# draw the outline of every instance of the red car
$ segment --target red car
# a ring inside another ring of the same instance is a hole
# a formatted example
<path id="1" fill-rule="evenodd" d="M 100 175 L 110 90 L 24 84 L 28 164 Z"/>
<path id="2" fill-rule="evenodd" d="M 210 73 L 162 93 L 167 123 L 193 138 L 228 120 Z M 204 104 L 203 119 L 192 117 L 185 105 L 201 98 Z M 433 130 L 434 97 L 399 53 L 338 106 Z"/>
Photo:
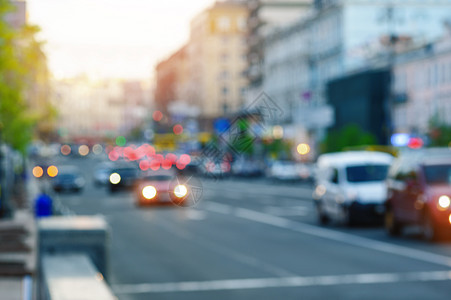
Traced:
<path id="1" fill-rule="evenodd" d="M 158 171 L 148 171 L 138 182 L 136 186 L 136 205 L 141 206 L 155 204 L 163 204 L 165 203 L 170 204 L 183 205 L 188 195 L 188 190 L 187 186 L 177 181 L 176 173 L 171 170 L 160 170 Z"/>
<path id="2" fill-rule="evenodd" d="M 424 238 L 428 240 L 438 240 L 444 238 L 451 238 L 451 150 L 448 149 L 440 151 L 431 149 L 422 151 L 414 154 L 402 156 L 394 162 L 389 171 L 387 182 L 388 189 L 386 206 L 385 225 L 386 231 L 391 235 L 398 235 L 402 233 L 403 227 L 410 225 L 419 225 L 422 231 Z"/>

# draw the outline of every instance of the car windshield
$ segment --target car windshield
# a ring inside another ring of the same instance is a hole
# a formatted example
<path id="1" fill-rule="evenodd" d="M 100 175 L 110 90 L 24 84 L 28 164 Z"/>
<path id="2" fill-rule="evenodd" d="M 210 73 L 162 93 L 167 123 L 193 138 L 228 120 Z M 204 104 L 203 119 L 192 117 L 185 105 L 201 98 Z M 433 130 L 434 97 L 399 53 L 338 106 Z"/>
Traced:
<path id="1" fill-rule="evenodd" d="M 124 177 L 131 177 L 136 176 L 137 173 L 136 169 L 132 168 L 126 168 L 122 169 L 119 169 L 115 171 L 120 175 Z"/>
<path id="2" fill-rule="evenodd" d="M 72 179 L 76 178 L 76 174 L 72 173 L 65 173 L 63 174 L 59 174 L 57 177 L 61 179 Z"/>
<path id="3" fill-rule="evenodd" d="M 446 184 L 450 185 L 451 183 L 451 164 L 449 165 L 441 165 L 425 166 L 424 169 L 427 184 Z"/>
<path id="4" fill-rule="evenodd" d="M 360 166 L 351 166 L 346 168 L 346 174 L 348 182 L 364 182 L 381 181 L 385 179 L 387 175 L 389 165 L 362 165 Z"/>
<path id="5" fill-rule="evenodd" d="M 149 175 L 151 176 L 146 176 L 145 179 L 151 181 L 170 181 L 174 179 L 174 177 L 169 175 Z"/>

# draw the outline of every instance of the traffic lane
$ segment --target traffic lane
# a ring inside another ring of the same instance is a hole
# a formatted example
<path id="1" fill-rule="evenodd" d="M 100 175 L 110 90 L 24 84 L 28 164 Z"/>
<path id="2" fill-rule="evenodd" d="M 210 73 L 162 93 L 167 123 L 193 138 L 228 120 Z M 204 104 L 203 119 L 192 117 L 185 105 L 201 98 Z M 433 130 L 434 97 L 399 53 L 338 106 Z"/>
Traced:
<path id="1" fill-rule="evenodd" d="M 228 181 L 226 186 L 218 182 L 211 182 L 205 192 L 208 196 L 219 190 L 223 196 L 219 201 L 224 204 L 228 204 L 239 207 L 252 209 L 277 216 L 280 216 L 291 220 L 308 224 L 318 226 L 317 214 L 311 196 L 311 191 L 305 186 L 294 187 L 292 186 L 274 186 L 264 189 L 264 185 L 249 182 L 249 188 L 243 189 L 243 183 L 236 184 L 232 181 Z M 381 223 L 372 223 L 349 227 L 338 224 L 331 224 L 324 227 L 339 231 L 407 247 L 410 247 L 443 255 L 451 255 L 451 241 L 446 241 L 438 243 L 432 243 L 424 241 L 419 233 L 418 228 L 412 227 L 407 229 L 402 237 L 392 237 L 387 235 Z M 276 197 L 272 195 L 280 193 L 281 197 Z M 270 189 L 271 194 L 267 195 Z M 241 188 L 242 192 L 238 192 Z"/>
<path id="2" fill-rule="evenodd" d="M 269 278 L 289 278 L 300 275 L 311 279 L 312 276 L 337 276 L 311 283 L 316 287 L 309 296 L 313 298 L 325 284 L 330 291 L 325 293 L 329 298 L 338 294 L 346 298 L 352 298 L 355 291 L 344 286 L 350 285 L 337 280 L 345 275 L 352 274 L 359 276 L 369 273 L 379 274 L 388 272 L 388 277 L 408 272 L 448 270 L 443 268 L 405 258 L 340 244 L 335 241 L 324 240 L 303 235 L 298 235 L 275 228 L 267 228 L 263 225 L 241 220 L 230 220 L 229 216 L 206 217 L 202 221 L 211 220 L 207 224 L 200 222 L 182 222 L 182 216 L 174 217 L 174 211 L 168 210 L 169 214 L 156 213 L 143 219 L 155 221 L 148 227 L 153 229 L 148 240 L 153 246 L 146 243 L 146 238 L 134 240 L 140 234 L 139 229 L 145 227 L 139 225 L 135 228 L 137 235 L 128 235 L 131 240 L 125 243 L 115 235 L 120 247 L 124 247 L 116 254 L 130 253 L 130 257 L 137 258 L 139 262 L 132 268 L 128 269 L 129 261 L 113 269 L 121 270 L 112 288 L 129 299 L 143 299 L 151 296 L 157 299 L 177 299 L 179 292 L 175 289 L 164 292 L 142 292 L 141 288 L 147 284 L 154 288 L 171 283 L 178 284 L 195 281 L 201 288 L 211 288 L 211 280 L 215 280 L 216 289 L 200 293 L 196 291 L 184 292 L 182 296 L 191 299 L 218 297 L 223 296 L 244 299 L 248 299 L 246 287 L 241 285 L 248 280 L 260 279 L 264 282 Z M 364 289 L 368 299 L 378 299 L 381 295 L 381 284 L 387 285 L 384 281 L 380 283 L 358 285 L 360 291 Z M 277 293 L 285 298 L 299 298 L 300 292 L 304 294 L 304 288 L 294 289 L 286 287 Z M 430 285 L 426 284 L 419 289 L 414 283 L 406 283 L 418 290 L 416 295 L 426 297 L 433 294 Z M 265 286 L 255 287 L 251 285 L 250 289 L 256 289 L 256 297 L 269 299 Z M 435 292 L 438 298 L 447 299 L 442 295 L 450 292 L 449 284 Z M 119 226 L 126 232 L 130 233 L 129 222 L 124 222 Z M 237 280 L 235 292 L 228 290 L 231 280 Z M 403 289 L 396 285 L 393 289 L 397 294 Z M 146 247 L 141 260 L 139 252 Z M 402 282 L 396 279 L 388 284 Z M 124 293 L 124 284 L 128 289 L 128 293 Z M 126 245 L 138 245 L 130 249 Z M 139 271 L 143 274 L 129 275 Z M 146 264 L 146 257 L 152 261 Z M 126 220 L 118 216 L 118 221 Z M 139 246 L 140 240 L 144 245 Z M 133 282 L 133 279 L 142 281 Z"/>
<path id="3" fill-rule="evenodd" d="M 230 193 L 219 192 L 215 194 L 214 192 L 207 190 L 204 196 L 213 199 L 225 200 L 223 202 L 228 203 L 232 200 L 239 203 L 238 207 L 245 207 L 299 221 L 310 224 L 316 225 L 316 214 L 310 201 L 303 201 L 307 204 L 305 207 L 299 206 L 283 206 L 286 200 L 276 199 L 267 195 L 263 195 L 254 199 L 247 194 L 247 189 L 242 190 L 243 196 L 237 197 Z M 348 228 L 341 226 L 330 226 L 334 230 L 349 233 L 382 241 L 410 247 L 444 255 L 449 255 L 450 251 L 450 244 L 429 244 L 417 239 L 409 239 L 409 237 L 402 239 L 389 238 L 381 228 Z M 124 199 L 121 197 L 131 197 L 127 192 L 110 195 L 104 190 L 100 190 L 104 197 L 93 197 L 87 200 L 86 206 L 79 203 L 79 207 L 75 210 L 79 214 L 88 214 L 107 213 L 117 211 L 121 211 L 134 210 L 133 199 Z M 261 200 L 266 198 L 271 201 L 279 203 L 283 208 L 273 206 L 264 206 L 260 205 Z M 311 209 L 310 211 L 300 210 L 301 213 L 307 213 L 307 216 L 295 216 L 299 207 Z M 291 199 L 285 204 L 289 205 L 293 204 L 297 205 L 299 201 Z M 281 211 L 290 213 L 288 214 L 280 213 Z M 222 195 L 219 199 L 216 195 Z"/>
<path id="4" fill-rule="evenodd" d="M 171 277 L 167 278 L 167 279 L 169 283 L 171 278 L 177 279 L 176 282 L 180 282 L 180 278 L 178 274 L 179 273 L 179 268 L 185 269 L 189 270 L 188 274 L 188 278 L 192 278 L 193 268 L 193 267 L 186 266 L 185 268 L 180 266 L 183 266 L 183 262 L 187 262 L 187 259 L 183 258 L 182 261 L 175 264 L 175 271 L 177 274 L 175 277 Z M 220 272 L 220 274 L 226 274 L 225 278 L 231 277 L 232 278 L 237 277 L 232 275 L 240 274 L 243 274 L 243 266 L 239 265 L 238 269 L 237 267 L 233 268 L 236 270 L 235 273 L 229 271 L 224 273 L 224 269 L 223 264 L 220 264 L 217 268 Z M 186 214 L 183 209 L 178 211 L 176 215 L 174 217 L 173 213 L 176 211 L 170 209 L 166 211 L 170 214 L 171 216 L 177 220 L 183 220 L 183 214 Z M 221 232 L 222 240 L 230 240 L 230 237 L 233 237 L 237 235 L 237 232 L 240 232 L 239 228 L 238 230 L 233 230 L 228 233 L 230 234 L 225 234 L 224 231 Z M 117 195 L 119 200 L 125 203 L 129 203 L 131 204 L 132 199 L 131 197 L 127 197 L 127 194 L 123 194 L 121 195 Z M 275 252 L 276 253 L 280 253 L 288 247 L 293 245 L 294 244 L 290 242 L 288 246 L 283 246 L 281 250 L 267 250 L 268 253 L 269 251 L 270 256 L 273 256 Z M 151 215 L 157 215 L 157 217 L 163 215 L 159 210 L 154 211 L 156 210 L 151 209 L 149 212 L 150 212 L 150 217 L 146 217 L 146 219 L 149 218 L 153 218 L 155 217 Z M 143 267 L 141 263 L 142 259 L 136 259 L 138 260 L 133 260 L 131 261 L 136 262 L 136 266 L 133 270 L 139 270 Z M 206 263 L 200 263 L 200 267 L 196 262 L 196 267 L 201 269 L 205 269 L 205 268 L 201 266 L 210 266 L 214 265 L 210 262 Z M 170 223 L 172 226 L 174 222 L 174 220 L 172 220 L 170 216 L 165 216 L 165 217 L 155 224 L 161 224 L 161 220 L 163 220 L 163 222 L 167 220 L 171 220 Z M 149 277 L 149 274 L 141 274 L 135 277 L 138 281 L 138 279 L 147 278 Z M 131 217 L 129 218 L 122 218 L 122 216 L 119 218 L 124 220 L 129 219 L 136 220 L 136 219 L 133 213 L 133 208 L 131 212 L 130 210 Z M 211 269 L 207 268 L 208 271 L 206 272 L 207 278 L 212 278 L 211 275 Z M 275 244 L 279 243 L 280 245 L 280 241 L 276 241 L 274 242 L 265 242 L 263 246 L 263 247 L 268 244 Z M 233 260 L 237 260 L 241 262 L 242 264 L 243 259 L 243 255 L 242 254 L 240 259 L 239 259 L 235 257 Z M 163 264 L 160 269 L 162 270 L 166 270 L 167 268 L 167 264 Z M 219 241 L 215 241 L 213 242 L 209 241 L 210 246 L 211 245 L 217 245 Z M 158 230 L 156 233 L 152 234 L 153 237 L 161 233 L 160 231 L 165 231 L 163 230 Z M 252 232 L 262 232 L 261 228 L 257 228 Z M 121 256 L 125 252 L 130 252 L 126 250 L 119 250 Z M 257 260 L 257 265 L 262 265 L 263 259 L 261 260 Z M 198 253 L 200 247 L 195 247 L 194 252 L 194 253 Z M 240 253 L 240 255 L 243 251 L 242 249 L 238 249 L 238 251 L 234 251 L 234 253 Z M 150 252 L 146 251 L 145 252 L 143 259 L 144 258 L 148 256 Z M 177 243 L 176 242 L 175 248 L 179 248 L 183 249 L 183 246 L 177 245 Z M 148 269 L 149 268 L 153 269 L 153 267 L 155 263 L 148 265 Z M 284 270 L 284 268 L 280 268 L 279 266 L 276 266 L 276 268 L 272 267 L 272 269 L 280 269 Z M 293 298 L 298 296 L 299 295 L 296 291 L 293 295 Z M 122 243 L 124 242 L 120 242 L 120 245 L 125 245 L 129 244 L 128 242 Z M 164 257 L 164 254 L 163 256 L 159 255 L 152 255 L 152 257 Z M 240 242 L 238 240 L 237 244 L 246 245 L 246 243 Z M 197 293 L 191 293 L 194 294 L 193 299 L 198 297 Z M 124 272 L 124 268 L 119 268 L 121 274 L 122 273 Z M 256 251 L 251 251 L 250 255 L 255 255 Z M 245 275 L 252 276 L 252 272 L 250 273 L 245 273 Z M 176 256 L 180 255 L 177 253 L 173 255 L 170 255 L 170 257 Z M 223 223 L 230 224 L 230 220 L 229 220 Z M 138 256 L 132 253 L 131 257 L 135 257 Z M 191 259 L 196 256 L 190 255 L 188 255 Z M 162 243 L 156 243 L 159 244 L 165 244 L 165 240 L 163 240 Z M 174 230 L 169 230 L 172 234 L 174 234 Z M 195 240 L 199 241 L 201 239 L 197 238 L 194 238 L 194 240 Z M 323 247 L 318 247 L 321 249 L 327 248 L 327 246 Z M 318 269 L 322 269 L 320 264 L 319 268 L 316 265 L 317 269 Z M 290 262 L 291 261 L 297 258 L 290 258 Z M 166 231 L 168 231 L 168 226 L 166 224 Z M 207 293 L 207 299 L 211 295 Z M 245 254 L 244 257 L 249 257 L 249 255 Z M 219 246 L 220 249 L 221 248 L 227 249 L 227 248 Z M 146 228 L 146 226 L 139 226 L 139 228 L 143 227 Z M 214 235 L 215 237 L 217 234 L 216 230 Z M 229 238 L 224 238 L 224 236 L 229 236 Z M 274 264 L 269 264 L 269 266 L 274 266 Z M 238 293 L 237 295 L 243 295 L 242 293 Z M 130 244 L 131 244 L 135 243 L 132 240 Z M 317 250 L 312 250 L 313 252 L 317 252 Z M 227 260 L 226 264 L 229 265 L 229 263 Z M 126 196 L 123 199 L 122 198 L 121 200 L 122 196 Z M 158 272 L 156 272 L 160 275 L 162 273 Z M 263 277 L 266 277 L 264 276 L 265 272 L 263 272 Z M 239 277 L 239 278 L 243 279 L 247 279 L 245 278 Z M 235 295 L 235 291 L 231 294 Z M 254 244 L 254 241 L 249 244 Z M 199 261 L 199 258 L 194 260 Z M 310 273 L 313 268 L 310 268 Z M 137 295 L 134 296 L 140 297 L 141 296 Z M 184 227 L 182 226 L 175 226 L 178 227 Z M 216 200 L 219 197 L 215 197 Z M 107 217 L 110 219 L 111 217 L 112 216 Z M 180 234 L 178 234 L 178 235 L 180 239 Z M 310 244 L 312 243 L 308 242 L 306 243 Z M 174 247 L 170 247 L 171 250 Z M 216 252 L 218 248 L 218 247 L 216 247 Z M 192 254 L 192 251 L 188 252 Z M 160 262 L 160 259 L 156 260 Z M 255 259 L 253 265 L 255 265 Z M 260 274 L 261 270 L 260 269 L 259 276 L 260 276 Z M 290 271 L 288 271 L 288 274 L 290 274 Z M 122 227 L 127 227 L 125 226 L 119 226 Z M 367 270 L 366 266 L 364 269 Z M 117 255 L 114 256 L 117 258 Z M 205 226 L 205 224 L 201 226 Z M 221 226 L 221 228 L 223 227 L 225 226 Z M 115 231 L 117 230 L 113 230 L 113 232 Z M 193 240 L 192 238 L 189 240 Z M 162 252 L 166 253 L 166 251 Z M 283 275 L 281 274 L 279 273 L 279 275 Z M 254 277 L 250 277 L 248 278 L 252 278 Z M 257 278 L 261 278 L 261 277 L 257 277 Z M 220 293 L 221 295 L 224 293 Z M 130 236 L 130 232 L 129 235 L 127 236 Z M 168 297 L 171 298 L 172 296 Z M 209 225 L 206 226 L 209 227 Z M 116 228 L 116 226 L 113 227 Z M 198 233 L 198 231 L 195 232 Z M 277 235 L 280 236 L 280 234 Z M 146 241 L 145 244 L 147 244 Z M 128 263 L 130 263 L 129 260 Z M 109 203 L 111 202 L 106 202 Z M 157 227 L 159 226 L 154 226 Z M 115 239 L 118 240 L 120 239 Z M 201 280 L 204 281 L 206 280 Z"/>
<path id="5" fill-rule="evenodd" d="M 372 269 L 378 272 L 387 271 L 387 268 L 397 267 L 391 271 L 415 271 L 422 268 L 429 269 L 429 265 L 421 267 L 421 262 L 412 263 L 410 259 L 405 264 L 401 264 L 402 259 L 384 256 L 379 260 L 375 258 L 382 254 L 356 251 L 355 247 L 344 245 L 335 246 L 335 250 L 330 253 L 330 241 L 318 242 L 317 238 L 293 236 L 288 232 L 272 233 L 274 229 L 262 228 L 261 224 L 249 224 L 225 217 L 207 217 L 199 222 L 186 222 L 183 211 L 165 210 L 160 210 L 156 212 L 152 210 L 148 215 L 144 210 L 145 220 L 154 222 L 148 226 L 138 224 L 134 229 L 127 228 L 134 223 L 126 222 L 119 227 L 125 230 L 130 236 L 130 232 L 135 232 L 134 236 L 145 242 L 146 238 L 140 238 L 146 235 L 139 232 L 143 228 L 158 228 L 162 230 L 153 231 L 148 240 L 157 245 L 168 245 L 168 239 L 181 239 L 190 244 L 188 248 L 196 245 L 194 253 L 190 250 L 189 260 L 194 260 L 201 270 L 208 269 L 207 278 L 198 278 L 190 271 L 187 278 L 182 277 L 179 270 L 190 269 L 185 257 L 180 260 L 179 253 L 170 253 L 171 260 L 177 261 L 175 270 L 177 281 L 218 279 L 218 275 L 223 274 L 224 278 L 234 278 L 240 274 L 246 277 L 241 266 L 233 273 L 224 270 L 221 264 L 216 275 L 210 270 L 211 262 L 203 262 L 205 255 L 204 247 L 216 253 L 219 249 L 230 249 L 230 245 L 234 246 L 229 252 L 238 253 L 245 257 L 252 257 L 263 265 L 276 266 L 278 270 L 283 270 L 287 275 L 305 272 L 309 274 L 343 274 L 365 272 Z M 152 249 L 147 249 L 144 254 L 163 259 L 167 256 L 167 250 L 160 253 L 151 253 Z M 170 282 L 170 278 L 163 278 L 159 272 L 157 279 L 150 282 L 159 282 L 164 279 Z M 132 242 L 123 244 L 121 239 L 115 233 L 116 238 L 122 245 L 135 244 Z M 184 249 L 176 243 L 175 247 L 169 246 L 169 249 Z M 118 215 L 118 221 L 129 219 Z M 343 256 L 350 256 L 353 260 L 343 259 Z M 224 219 L 214 226 L 213 223 L 220 219 Z M 151 278 L 152 274 L 149 274 L 143 278 Z M 138 218 L 131 218 L 136 222 Z M 112 228 L 119 228 L 114 224 Z M 168 266 L 163 265 L 163 270 Z M 139 251 L 139 247 L 133 248 Z M 222 257 L 225 253 L 219 253 Z M 312 255 L 318 255 L 315 259 Z M 280 259 L 274 261 L 274 257 Z M 199 251 L 202 255 L 198 257 Z M 195 235 L 190 234 L 195 231 Z M 208 224 L 204 223 L 209 220 Z"/>
<path id="6" fill-rule="evenodd" d="M 312 286 L 296 287 L 270 287 L 261 289 L 257 288 L 249 288 L 237 290 L 227 290 L 229 289 L 210 291 L 189 291 L 158 293 L 124 294 L 118 295 L 120 299 L 125 300 L 169 299 L 173 300 L 182 299 L 213 299 L 217 300 L 240 299 L 269 299 L 267 300 L 279 299 L 344 299 L 348 300 L 377 299 L 409 300 L 414 299 L 436 299 L 438 300 L 449 299 L 449 290 L 448 292 L 449 281 L 443 281 L 439 280 L 430 282 L 402 282 L 388 283 L 383 285 L 371 283 L 355 284 L 320 284 Z"/>

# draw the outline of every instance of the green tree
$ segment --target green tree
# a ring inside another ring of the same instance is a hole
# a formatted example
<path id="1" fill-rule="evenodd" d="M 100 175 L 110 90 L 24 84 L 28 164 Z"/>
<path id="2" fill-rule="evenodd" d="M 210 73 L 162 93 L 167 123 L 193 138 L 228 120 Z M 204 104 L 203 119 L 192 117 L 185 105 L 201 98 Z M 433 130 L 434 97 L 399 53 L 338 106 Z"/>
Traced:
<path id="1" fill-rule="evenodd" d="M 451 142 L 451 126 L 443 122 L 436 116 L 431 119 L 429 123 L 429 131 L 430 145 L 432 146 L 439 147 L 448 146 Z"/>
<path id="2" fill-rule="evenodd" d="M 323 142 L 321 146 L 323 153 L 328 152 L 334 152 L 341 151 L 347 147 L 357 146 L 372 145 L 376 144 L 376 140 L 375 136 L 362 130 L 359 126 L 354 124 L 351 124 L 344 127 L 339 130 L 334 130 L 330 131 Z"/>
<path id="3" fill-rule="evenodd" d="M 37 120 L 54 120 L 55 112 L 48 102 L 49 96 L 47 63 L 42 48 L 42 43 L 38 42 L 35 37 L 40 28 L 27 25 L 18 30 L 12 29 L 5 20 L 5 15 L 14 9 L 8 0 L 0 0 L 0 121 L 2 125 L 2 140 L 20 151 L 25 151 L 27 145 L 34 133 L 42 129 L 41 125 L 46 125 L 44 121 L 37 126 Z"/>

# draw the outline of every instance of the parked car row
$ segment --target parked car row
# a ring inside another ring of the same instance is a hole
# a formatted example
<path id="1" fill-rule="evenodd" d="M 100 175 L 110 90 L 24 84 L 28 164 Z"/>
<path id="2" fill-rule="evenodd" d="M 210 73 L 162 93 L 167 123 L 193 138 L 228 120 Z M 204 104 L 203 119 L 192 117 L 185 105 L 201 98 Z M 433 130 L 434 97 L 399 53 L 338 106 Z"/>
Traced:
<path id="1" fill-rule="evenodd" d="M 413 152 L 403 153 L 397 158 L 383 152 L 358 151 L 324 154 L 318 158 L 315 186 L 313 197 L 319 221 L 322 225 L 331 222 L 353 225 L 360 222 L 375 221 L 383 221 L 388 235 L 400 235 L 404 227 L 411 226 L 418 226 L 427 240 L 436 240 L 451 236 L 451 151 L 447 149 L 427 149 Z"/>
<path id="2" fill-rule="evenodd" d="M 197 173 L 203 176 L 208 177 L 222 178 L 229 177 L 243 177 L 247 178 L 260 177 L 265 177 L 273 181 L 284 181 L 288 182 L 305 181 L 313 181 L 314 168 L 314 164 L 301 163 L 290 160 L 277 160 L 267 163 L 261 161 L 248 159 L 238 159 L 232 162 L 226 161 L 215 161 L 207 159 L 200 159 L 197 165 Z"/>

